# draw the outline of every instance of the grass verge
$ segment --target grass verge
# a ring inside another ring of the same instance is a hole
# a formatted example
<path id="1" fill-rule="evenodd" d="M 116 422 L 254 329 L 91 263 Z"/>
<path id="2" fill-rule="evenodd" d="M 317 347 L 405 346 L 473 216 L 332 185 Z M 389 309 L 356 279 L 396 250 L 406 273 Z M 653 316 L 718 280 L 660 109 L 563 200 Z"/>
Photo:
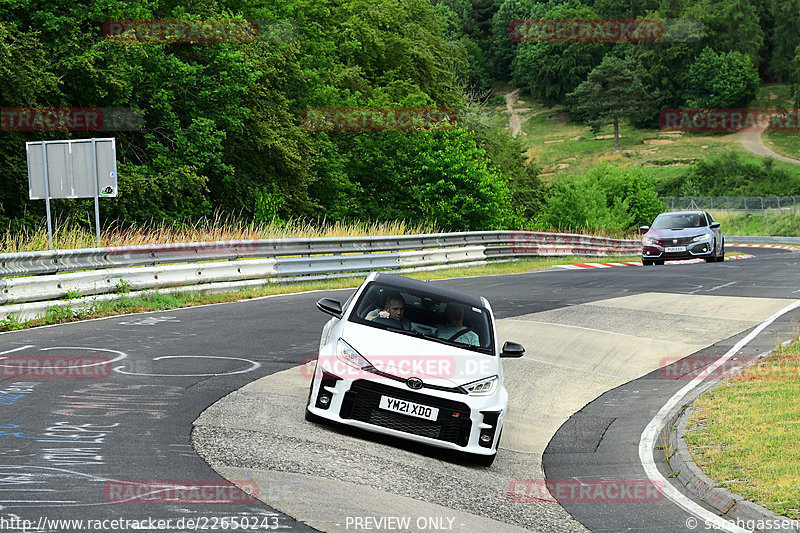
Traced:
<path id="1" fill-rule="evenodd" d="M 778 131 L 767 131 L 762 134 L 762 139 L 765 146 L 777 153 L 800 161 L 800 139 L 796 132 Z"/>
<path id="2" fill-rule="evenodd" d="M 0 332 L 9 331 L 130 313 L 156 311 L 249 299 L 271 295 L 293 293 L 314 290 L 348 288 L 356 288 L 364 278 L 359 276 L 348 278 L 338 278 L 322 280 L 274 283 L 261 287 L 226 293 L 206 293 L 190 291 L 165 294 L 151 293 L 145 296 L 130 297 L 123 292 L 119 300 L 99 301 L 85 308 L 75 310 L 65 306 L 52 306 L 43 317 L 27 320 L 19 320 L 12 317 L 0 321 Z M 402 275 L 417 279 L 430 280 L 457 277 L 521 273 L 545 269 L 555 265 L 589 261 L 593 262 L 602 261 L 639 261 L 641 257 L 592 257 L 563 256 L 559 257 L 536 258 L 471 267 L 462 267 L 407 273 Z"/>
<path id="3" fill-rule="evenodd" d="M 752 214 L 730 213 L 715 210 L 711 212 L 715 219 L 721 223 L 721 227 L 725 235 L 793 237 L 800 235 L 800 215 L 788 213 L 761 216 Z"/>
<path id="4" fill-rule="evenodd" d="M 688 423 L 685 438 L 694 460 L 703 471 L 721 486 L 776 513 L 794 519 L 800 519 L 800 412 L 800 344 L 795 336 L 795 343 L 777 349 L 772 355 L 748 369 L 741 375 L 726 381 L 715 389 L 699 398 Z"/>

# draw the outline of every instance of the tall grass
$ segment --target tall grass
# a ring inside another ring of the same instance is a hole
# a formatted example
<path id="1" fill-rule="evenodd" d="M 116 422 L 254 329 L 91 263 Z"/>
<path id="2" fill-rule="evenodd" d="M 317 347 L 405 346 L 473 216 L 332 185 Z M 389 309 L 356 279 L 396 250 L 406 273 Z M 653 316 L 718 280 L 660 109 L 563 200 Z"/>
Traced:
<path id="1" fill-rule="evenodd" d="M 232 216 L 218 216 L 176 226 L 163 223 L 152 223 L 136 225 L 112 223 L 101 232 L 100 246 L 125 246 L 148 244 L 282 238 L 370 236 L 432 233 L 440 231 L 435 226 L 409 223 L 404 221 L 374 222 L 328 222 L 324 220 L 313 221 L 296 219 L 281 222 L 263 223 L 242 220 Z M 0 244 L 3 252 L 35 251 L 48 249 L 47 228 L 43 225 L 35 230 L 10 231 L 0 234 Z M 75 223 L 53 226 L 53 240 L 55 249 L 91 248 L 97 246 L 95 231 Z"/>
<path id="2" fill-rule="evenodd" d="M 714 218 L 721 223 L 721 228 L 724 234 L 728 235 L 749 236 L 776 236 L 795 237 L 800 236 L 800 215 L 790 213 L 761 215 L 720 212 L 712 211 Z"/>

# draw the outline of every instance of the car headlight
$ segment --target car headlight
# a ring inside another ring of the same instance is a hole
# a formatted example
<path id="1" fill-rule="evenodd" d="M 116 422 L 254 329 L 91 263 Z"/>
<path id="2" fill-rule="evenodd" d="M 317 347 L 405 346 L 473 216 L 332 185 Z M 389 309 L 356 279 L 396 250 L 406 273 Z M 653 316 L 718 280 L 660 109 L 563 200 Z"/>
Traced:
<path id="1" fill-rule="evenodd" d="M 652 237 L 644 237 L 642 241 L 644 245 L 657 245 L 659 244 L 657 239 Z"/>
<path id="2" fill-rule="evenodd" d="M 337 358 L 350 366 L 360 369 L 367 369 L 373 366 L 369 361 L 360 354 L 351 346 L 340 337 L 337 344 Z"/>
<path id="3" fill-rule="evenodd" d="M 712 235 L 707 233 L 706 234 L 702 234 L 697 236 L 692 239 L 692 242 L 698 242 L 709 239 Z"/>
<path id="4" fill-rule="evenodd" d="M 485 395 L 492 394 L 497 386 L 498 375 L 493 376 L 469 383 L 462 386 L 470 395 Z"/>

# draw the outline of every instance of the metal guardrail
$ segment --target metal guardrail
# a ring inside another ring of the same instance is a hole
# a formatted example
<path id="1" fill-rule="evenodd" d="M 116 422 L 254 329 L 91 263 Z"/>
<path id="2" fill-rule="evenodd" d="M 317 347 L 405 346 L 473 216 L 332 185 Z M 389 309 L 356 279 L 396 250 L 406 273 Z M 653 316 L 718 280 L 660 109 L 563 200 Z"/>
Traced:
<path id="1" fill-rule="evenodd" d="M 748 197 L 727 197 L 700 196 L 698 197 L 666 197 L 662 199 L 668 211 L 691 210 L 708 210 L 732 212 L 771 214 L 789 213 L 798 214 L 798 201 L 800 197 L 794 196 Z"/>
<path id="2" fill-rule="evenodd" d="M 535 256 L 581 255 L 588 256 L 631 255 L 640 253 L 639 241 L 571 234 L 518 231 L 498 231 L 371 237 L 276 239 L 149 245 L 0 254 L 0 314 L 0 319 L 13 315 L 30 317 L 52 305 L 78 305 L 88 297 L 104 295 L 106 299 L 122 289 L 140 291 L 193 287 L 197 289 L 248 286 L 268 283 L 277 279 L 319 275 L 344 276 L 354 272 L 389 269 L 433 268 L 438 266 L 468 264 Z"/>

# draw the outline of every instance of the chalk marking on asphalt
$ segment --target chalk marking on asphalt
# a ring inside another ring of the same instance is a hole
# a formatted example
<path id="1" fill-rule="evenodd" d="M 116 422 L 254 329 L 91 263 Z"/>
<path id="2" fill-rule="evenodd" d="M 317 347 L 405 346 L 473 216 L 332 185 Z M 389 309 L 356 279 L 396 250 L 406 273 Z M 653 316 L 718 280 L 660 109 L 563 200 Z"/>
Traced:
<path id="1" fill-rule="evenodd" d="M 145 373 L 129 372 L 122 370 L 125 366 L 120 366 L 114 367 L 113 371 L 126 375 L 148 376 L 159 377 L 194 377 L 221 376 L 238 374 L 250 372 L 256 370 L 261 367 L 261 363 L 243 358 L 219 356 L 162 356 L 153 358 L 153 362 L 163 359 L 191 358 L 214 359 L 236 360 L 248 362 L 251 366 L 243 370 L 234 371 L 219 373 L 181 374 L 157 374 Z"/>
<path id="2" fill-rule="evenodd" d="M 705 521 L 706 526 L 712 526 L 716 529 L 736 533 L 747 533 L 748 531 L 702 507 L 697 503 L 686 497 L 665 478 L 660 473 L 655 463 L 653 452 L 656 442 L 657 435 L 665 424 L 671 410 L 681 403 L 686 396 L 708 376 L 745 346 L 774 321 L 785 314 L 800 307 L 800 301 L 795 301 L 774 314 L 756 327 L 753 331 L 739 341 L 727 352 L 705 370 L 672 396 L 645 428 L 641 436 L 639 446 L 639 456 L 647 476 L 665 496 L 686 511 Z"/>
<path id="3" fill-rule="evenodd" d="M 26 345 L 16 348 L 15 348 L 1 352 L 0 351 L 0 355 L 8 354 L 11 353 L 33 347 L 35 345 Z M 3 359 L 5 358 L 0 358 Z"/>
<path id="4" fill-rule="evenodd" d="M 732 285 L 736 284 L 738 282 L 733 281 L 728 283 L 717 286 L 714 287 L 707 290 L 707 292 L 709 292 L 722 288 Z"/>

